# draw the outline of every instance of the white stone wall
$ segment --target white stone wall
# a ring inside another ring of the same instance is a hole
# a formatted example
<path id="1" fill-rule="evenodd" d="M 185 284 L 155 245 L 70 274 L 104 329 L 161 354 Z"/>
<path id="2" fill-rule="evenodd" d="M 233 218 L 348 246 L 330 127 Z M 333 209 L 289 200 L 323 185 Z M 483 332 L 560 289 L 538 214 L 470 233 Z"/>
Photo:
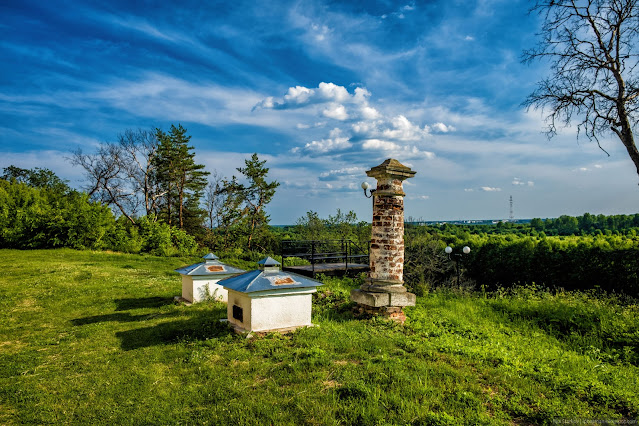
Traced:
<path id="1" fill-rule="evenodd" d="M 313 291 L 300 294 L 271 295 L 260 297 L 250 297 L 246 294 L 229 290 L 227 313 L 228 321 L 247 331 L 265 331 L 301 327 L 311 325 L 312 295 Z M 241 307 L 243 311 L 243 322 L 233 318 L 233 304 Z"/>
<path id="2" fill-rule="evenodd" d="M 208 297 L 215 297 L 215 299 L 226 303 L 228 299 L 228 291 L 218 284 L 219 279 L 197 279 L 200 277 L 195 277 L 183 275 L 182 278 L 182 298 L 192 303 L 195 303 L 203 301 Z"/>
<path id="3" fill-rule="evenodd" d="M 252 330 L 256 331 L 295 327 L 306 326 L 311 326 L 311 316 L 312 298 L 311 294 L 302 294 L 260 298 L 253 299 L 252 312 Z"/>

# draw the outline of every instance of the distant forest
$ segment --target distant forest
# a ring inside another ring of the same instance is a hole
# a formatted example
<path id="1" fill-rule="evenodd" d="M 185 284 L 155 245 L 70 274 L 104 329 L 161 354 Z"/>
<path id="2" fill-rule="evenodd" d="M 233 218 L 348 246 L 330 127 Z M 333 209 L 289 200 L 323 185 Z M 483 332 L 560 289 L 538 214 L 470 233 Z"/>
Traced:
<path id="1" fill-rule="evenodd" d="M 639 230 L 639 214 L 623 215 L 595 215 L 586 212 L 584 215 L 575 217 L 563 215 L 558 218 L 534 218 L 529 221 L 501 221 L 489 224 L 483 223 L 477 224 L 455 223 L 431 223 L 423 225 L 432 229 L 443 230 L 450 230 L 455 229 L 472 233 L 503 234 L 511 233 L 529 235 L 537 235 L 542 233 L 549 236 L 592 235 L 611 235 L 630 234 L 635 235 Z"/>

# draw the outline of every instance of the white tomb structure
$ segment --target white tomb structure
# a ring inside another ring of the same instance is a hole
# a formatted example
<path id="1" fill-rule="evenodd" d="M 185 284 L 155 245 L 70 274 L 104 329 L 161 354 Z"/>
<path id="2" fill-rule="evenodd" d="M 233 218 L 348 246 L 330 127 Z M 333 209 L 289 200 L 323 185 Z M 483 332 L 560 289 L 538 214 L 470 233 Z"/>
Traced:
<path id="1" fill-rule="evenodd" d="M 200 302 L 209 298 L 227 303 L 228 297 L 227 291 L 218 283 L 219 281 L 245 272 L 244 270 L 227 265 L 219 261 L 219 258 L 212 253 L 203 256 L 204 262 L 191 265 L 174 270 L 182 275 L 182 298 L 188 302 L 193 303 Z"/>
<path id="2" fill-rule="evenodd" d="M 244 332 L 291 331 L 300 327 L 311 326 L 312 293 L 316 292 L 316 287 L 323 285 L 320 281 L 289 272 L 280 271 L 280 263 L 269 257 L 258 262 L 259 269 L 224 280 L 219 283 L 228 291 L 228 304 L 227 309 L 228 321 L 237 332 Z"/>

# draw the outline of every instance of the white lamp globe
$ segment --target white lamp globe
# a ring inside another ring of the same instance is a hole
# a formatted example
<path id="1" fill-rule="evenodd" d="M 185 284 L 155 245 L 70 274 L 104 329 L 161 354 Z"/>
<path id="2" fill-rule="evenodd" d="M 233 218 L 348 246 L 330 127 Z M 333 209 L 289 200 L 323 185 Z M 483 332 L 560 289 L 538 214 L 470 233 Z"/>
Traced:
<path id="1" fill-rule="evenodd" d="M 471 250 L 470 247 L 466 246 L 464 246 L 462 250 L 464 254 L 469 254 Z"/>
<path id="2" fill-rule="evenodd" d="M 449 246 L 448 245 L 445 249 L 445 253 L 449 254 L 452 253 L 452 248 Z"/>
<path id="3" fill-rule="evenodd" d="M 370 186 L 367 182 L 362 182 L 361 186 L 363 190 L 367 190 Z"/>

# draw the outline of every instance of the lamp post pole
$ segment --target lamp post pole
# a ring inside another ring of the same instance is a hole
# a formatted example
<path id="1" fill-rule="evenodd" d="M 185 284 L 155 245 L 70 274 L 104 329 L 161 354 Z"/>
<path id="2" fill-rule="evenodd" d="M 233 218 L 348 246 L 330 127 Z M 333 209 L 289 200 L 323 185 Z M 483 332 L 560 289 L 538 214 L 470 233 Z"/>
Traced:
<path id="1" fill-rule="evenodd" d="M 457 272 L 457 284 L 460 288 L 460 280 L 462 260 L 464 254 L 469 254 L 471 250 L 469 246 L 464 246 L 461 253 L 453 253 L 452 247 L 448 246 L 445 248 L 445 252 L 448 256 L 449 260 L 455 261 Z"/>

